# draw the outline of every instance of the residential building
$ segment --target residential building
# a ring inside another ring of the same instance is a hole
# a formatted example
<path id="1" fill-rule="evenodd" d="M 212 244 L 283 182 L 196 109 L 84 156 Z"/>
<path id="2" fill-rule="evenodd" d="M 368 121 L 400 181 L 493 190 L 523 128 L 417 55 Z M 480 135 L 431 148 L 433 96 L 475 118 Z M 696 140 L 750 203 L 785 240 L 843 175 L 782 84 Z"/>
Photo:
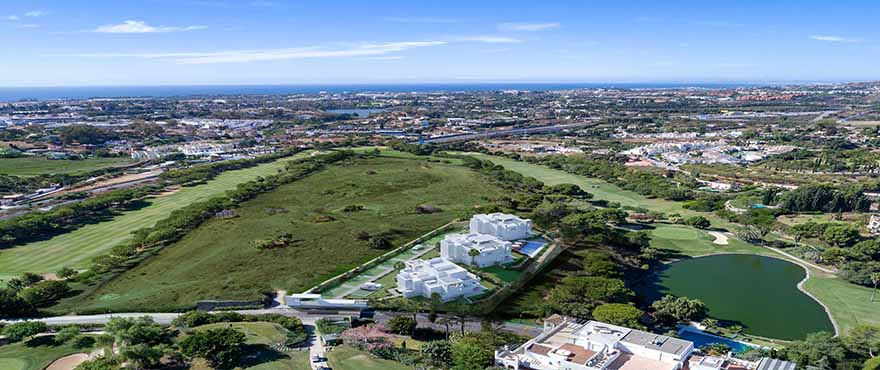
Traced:
<path id="1" fill-rule="evenodd" d="M 694 344 L 688 341 L 596 321 L 575 321 L 568 318 L 555 321 L 547 319 L 543 333 L 514 350 L 505 349 L 495 352 L 495 360 L 496 366 L 517 370 L 523 369 L 548 370 L 677 370 L 683 369 L 694 348 Z"/>
<path id="2" fill-rule="evenodd" d="M 445 259 L 439 257 L 428 260 L 419 259 L 404 262 L 405 266 L 397 275 L 397 290 L 405 297 L 409 298 L 419 296 L 429 298 L 435 293 L 439 294 L 442 301 L 448 301 L 464 296 L 470 296 L 482 293 L 485 289 L 480 283 L 480 278 L 461 267 Z"/>
<path id="3" fill-rule="evenodd" d="M 526 238 L 531 235 L 532 220 L 524 219 L 514 215 L 499 213 L 492 213 L 490 214 L 479 214 L 472 217 L 469 224 L 471 234 L 472 233 L 493 235 L 499 239 L 508 241 Z"/>
<path id="4" fill-rule="evenodd" d="M 870 233 L 874 234 L 880 234 L 880 214 L 871 214 L 869 221 L 866 226 L 866 227 Z"/>
<path id="5" fill-rule="evenodd" d="M 481 268 L 510 262 L 513 260 L 511 252 L 512 248 L 512 243 L 508 241 L 498 239 L 497 237 L 487 234 L 468 233 L 466 234 L 455 234 L 446 236 L 440 243 L 442 258 L 452 261 L 469 265 Z M 474 256 L 472 251 L 477 251 Z"/>

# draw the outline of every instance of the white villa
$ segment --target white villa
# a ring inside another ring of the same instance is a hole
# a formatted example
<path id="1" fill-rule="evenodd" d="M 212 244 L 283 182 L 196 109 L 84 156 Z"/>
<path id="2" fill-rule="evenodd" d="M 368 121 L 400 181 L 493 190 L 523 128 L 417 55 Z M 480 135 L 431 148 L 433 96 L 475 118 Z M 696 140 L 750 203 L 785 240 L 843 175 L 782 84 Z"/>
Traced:
<path id="1" fill-rule="evenodd" d="M 866 226 L 866 227 L 870 233 L 875 234 L 880 234 L 880 214 L 871 214 L 869 221 Z"/>
<path id="2" fill-rule="evenodd" d="M 492 213 L 490 214 L 479 214 L 472 217 L 469 224 L 471 234 L 472 233 L 492 235 L 502 240 L 508 241 L 526 238 L 531 235 L 532 220 L 523 219 L 514 215 L 499 213 Z"/>
<path id="3" fill-rule="evenodd" d="M 410 298 L 416 296 L 431 297 L 433 293 L 438 293 L 443 301 L 453 300 L 459 297 L 476 295 L 486 290 L 480 283 L 480 278 L 461 267 L 440 257 L 427 260 L 419 259 L 404 262 L 405 266 L 397 275 L 397 290 L 401 292 L 404 297 Z"/>
<path id="4" fill-rule="evenodd" d="M 585 322 L 559 318 L 553 322 L 548 319 L 543 333 L 514 350 L 505 349 L 495 352 L 495 361 L 497 366 L 517 370 L 525 369 L 550 370 L 679 370 L 684 367 L 694 348 L 693 342 L 595 321 Z"/>
<path id="5" fill-rule="evenodd" d="M 466 264 L 480 268 L 494 265 L 507 263 L 512 261 L 512 243 L 508 241 L 502 240 L 492 235 L 486 234 L 469 233 L 465 234 L 455 234 L 447 236 L 440 242 L 442 258 L 456 262 Z M 480 253 L 475 256 L 470 256 L 471 250 L 475 250 Z"/>

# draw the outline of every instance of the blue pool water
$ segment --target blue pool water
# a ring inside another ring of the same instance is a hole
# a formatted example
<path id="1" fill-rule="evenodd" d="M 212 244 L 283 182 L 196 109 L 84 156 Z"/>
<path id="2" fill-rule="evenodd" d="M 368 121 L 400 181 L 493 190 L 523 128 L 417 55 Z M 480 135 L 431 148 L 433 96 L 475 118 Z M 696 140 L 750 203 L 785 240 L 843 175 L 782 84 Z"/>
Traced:
<path id="1" fill-rule="evenodd" d="M 719 343 L 729 346 L 733 352 L 738 353 L 744 352 L 752 348 L 751 346 L 737 341 L 697 332 L 686 330 L 682 330 L 679 334 L 679 338 L 693 342 L 695 348 L 699 348 L 709 344 Z"/>
<path id="2" fill-rule="evenodd" d="M 754 204 L 753 203 L 752 208 L 759 209 L 767 208 L 767 206 L 762 204 Z"/>
<path id="3" fill-rule="evenodd" d="M 528 240 L 519 250 L 519 252 L 529 256 L 533 258 L 537 256 L 539 252 L 543 249 L 547 242 L 543 240 Z"/>

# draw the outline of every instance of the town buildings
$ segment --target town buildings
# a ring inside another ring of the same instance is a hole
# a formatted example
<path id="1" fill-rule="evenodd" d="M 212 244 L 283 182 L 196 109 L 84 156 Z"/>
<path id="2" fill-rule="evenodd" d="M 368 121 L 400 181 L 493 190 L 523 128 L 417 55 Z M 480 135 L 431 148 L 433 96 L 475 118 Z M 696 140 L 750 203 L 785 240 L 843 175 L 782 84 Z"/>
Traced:
<path id="1" fill-rule="evenodd" d="M 555 320 L 547 319 L 543 333 L 514 350 L 505 349 L 495 352 L 496 366 L 517 370 L 523 369 L 550 370 L 676 370 L 683 369 L 694 349 L 694 343 L 684 340 L 595 321 L 584 322 L 561 318 L 557 316 Z"/>
<path id="2" fill-rule="evenodd" d="M 531 235 L 532 220 L 520 218 L 514 215 L 499 213 L 492 213 L 490 214 L 479 214 L 472 217 L 469 224 L 471 233 L 486 234 L 494 236 L 502 240 L 508 241 L 526 238 Z"/>
<path id="3" fill-rule="evenodd" d="M 468 233 L 466 234 L 455 234 L 446 237 L 440 242 L 442 258 L 452 261 L 469 265 L 480 268 L 495 265 L 507 263 L 512 261 L 511 248 L 512 250 L 512 243 L 498 238 L 489 234 Z"/>
<path id="4" fill-rule="evenodd" d="M 404 262 L 405 266 L 397 276 L 397 290 L 405 297 L 409 298 L 419 296 L 430 298 L 435 293 L 439 294 L 442 301 L 449 301 L 464 296 L 470 296 L 482 293 L 485 289 L 480 283 L 480 278 L 448 260 L 439 257 L 428 260 L 419 259 Z"/>

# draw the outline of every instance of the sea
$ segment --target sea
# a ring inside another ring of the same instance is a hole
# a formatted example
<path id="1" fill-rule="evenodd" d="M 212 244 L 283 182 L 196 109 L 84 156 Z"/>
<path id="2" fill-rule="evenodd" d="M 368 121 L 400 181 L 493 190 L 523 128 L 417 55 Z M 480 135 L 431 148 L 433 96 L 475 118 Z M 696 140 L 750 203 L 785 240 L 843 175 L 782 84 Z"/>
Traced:
<path id="1" fill-rule="evenodd" d="M 72 99 L 107 98 L 181 97 L 196 96 L 272 95 L 297 94 L 326 92 L 330 93 L 387 92 L 479 91 L 515 90 L 534 91 L 562 90 L 583 88 L 666 89 L 701 88 L 709 89 L 765 86 L 774 85 L 769 83 L 478 83 L 472 84 L 377 84 L 325 85 L 234 85 L 114 86 L 46 87 L 0 87 L 0 102 L 10 102 L 26 100 L 49 100 Z"/>

